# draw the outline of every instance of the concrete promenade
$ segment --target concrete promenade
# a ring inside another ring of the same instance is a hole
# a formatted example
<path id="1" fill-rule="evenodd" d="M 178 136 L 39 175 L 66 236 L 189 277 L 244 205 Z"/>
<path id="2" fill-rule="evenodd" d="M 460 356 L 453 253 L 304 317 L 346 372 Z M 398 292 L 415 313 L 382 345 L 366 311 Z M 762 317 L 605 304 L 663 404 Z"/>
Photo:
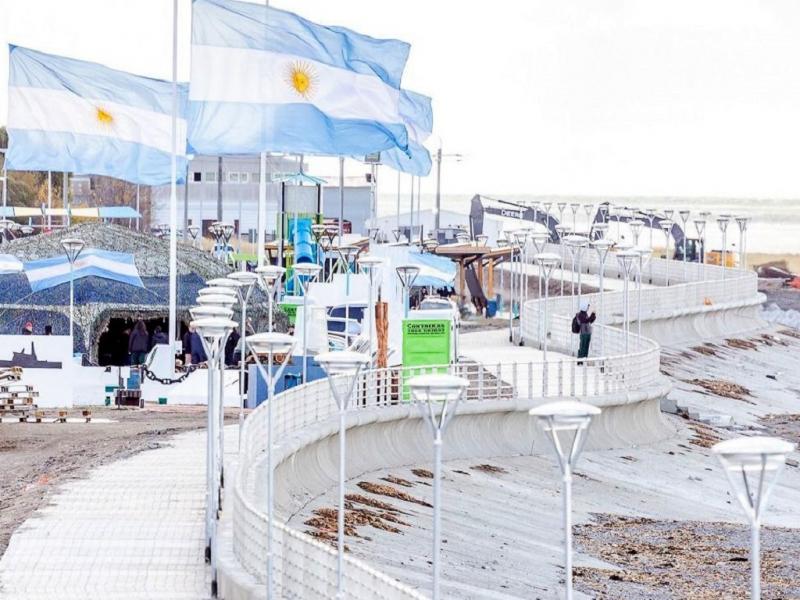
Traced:
<path id="1" fill-rule="evenodd" d="M 202 600 L 210 597 L 210 575 L 204 559 L 205 431 L 196 431 L 178 435 L 164 442 L 163 446 L 95 469 L 84 479 L 68 483 L 51 499 L 51 504 L 38 511 L 15 532 L 0 563 L 0 600 Z M 236 450 L 236 428 L 228 427 L 225 446 Z"/>

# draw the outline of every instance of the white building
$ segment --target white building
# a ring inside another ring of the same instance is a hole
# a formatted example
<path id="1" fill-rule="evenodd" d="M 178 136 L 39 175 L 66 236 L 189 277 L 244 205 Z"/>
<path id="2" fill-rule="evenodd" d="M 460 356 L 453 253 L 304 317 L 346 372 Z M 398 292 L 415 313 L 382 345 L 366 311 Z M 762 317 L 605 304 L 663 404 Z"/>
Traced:
<path id="1" fill-rule="evenodd" d="M 190 225 L 199 225 L 201 220 L 204 232 L 215 220 L 233 223 L 238 233 L 241 224 L 241 232 L 254 241 L 256 237 L 260 170 L 259 156 L 243 156 L 210 157 L 199 156 L 190 160 L 188 172 L 188 196 L 186 185 L 178 185 L 178 219 L 181 224 L 187 219 Z M 277 232 L 281 185 L 271 181 L 283 173 L 296 173 L 299 169 L 298 158 L 267 156 L 267 217 L 265 227 L 268 240 Z M 353 178 L 346 178 L 344 220 L 352 222 L 353 232 L 366 233 L 371 196 L 370 186 L 362 176 L 358 185 L 353 185 Z M 169 222 L 169 207 L 170 185 L 153 187 L 149 228 Z M 323 213 L 326 218 L 338 218 L 340 205 L 339 198 L 338 181 L 327 180 L 331 185 L 324 185 L 322 195 Z"/>

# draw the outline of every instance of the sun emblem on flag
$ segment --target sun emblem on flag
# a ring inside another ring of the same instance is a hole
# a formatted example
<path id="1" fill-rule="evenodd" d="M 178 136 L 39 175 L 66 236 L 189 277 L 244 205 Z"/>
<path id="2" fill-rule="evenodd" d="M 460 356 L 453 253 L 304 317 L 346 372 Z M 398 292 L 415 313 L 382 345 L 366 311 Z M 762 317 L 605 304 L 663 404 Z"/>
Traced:
<path id="1" fill-rule="evenodd" d="M 102 107 L 98 106 L 96 109 L 96 117 L 97 121 L 101 126 L 110 127 L 114 124 L 114 118 L 112 114 L 107 110 Z"/>
<path id="2" fill-rule="evenodd" d="M 294 61 L 287 66 L 287 70 L 286 81 L 295 92 L 304 99 L 308 100 L 312 97 L 316 90 L 318 83 L 318 76 L 314 67 L 308 63 L 301 61 Z"/>

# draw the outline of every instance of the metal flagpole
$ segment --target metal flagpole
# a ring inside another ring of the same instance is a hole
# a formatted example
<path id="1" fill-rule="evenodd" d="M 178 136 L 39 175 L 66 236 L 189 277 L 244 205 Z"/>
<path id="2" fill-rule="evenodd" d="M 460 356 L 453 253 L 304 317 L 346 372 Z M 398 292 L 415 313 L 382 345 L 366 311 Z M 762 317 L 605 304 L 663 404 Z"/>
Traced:
<path id="1" fill-rule="evenodd" d="M 174 356 L 174 346 L 177 333 L 177 189 L 176 185 L 177 171 L 177 110 L 178 106 L 177 85 L 177 36 L 178 0 L 173 0 L 173 36 L 172 59 L 172 99 L 171 122 L 171 170 L 170 193 L 170 227 L 169 250 L 169 312 L 168 333 L 170 353 Z M 170 371 L 174 373 L 174 361 L 170 361 Z"/>
<path id="2" fill-rule="evenodd" d="M 189 199 L 189 165 L 187 160 L 186 175 L 184 186 L 184 197 L 183 220 L 183 225 L 182 229 L 184 242 L 189 239 L 188 231 L 189 221 L 188 213 Z"/>
<path id="3" fill-rule="evenodd" d="M 136 210 L 137 214 L 140 214 L 140 186 L 141 185 L 137 184 L 136 189 Z M 140 231 L 141 227 L 141 214 L 137 219 L 137 231 Z"/>
<path id="4" fill-rule="evenodd" d="M 339 160 L 339 202 L 340 200 L 339 214 L 338 233 L 339 239 L 338 244 L 340 248 L 343 244 L 343 227 L 344 205 L 344 157 L 340 155 Z"/>
<path id="5" fill-rule="evenodd" d="M 413 239 L 414 219 L 414 177 L 415 176 L 411 175 L 410 205 L 410 221 L 408 241 L 409 245 L 411 244 Z"/>
<path id="6" fill-rule="evenodd" d="M 400 172 L 397 172 L 397 216 L 396 229 L 400 230 L 401 212 L 401 181 L 402 177 Z"/>
<path id="7" fill-rule="evenodd" d="M 66 224 L 68 228 L 71 224 L 71 212 L 69 204 L 68 185 L 68 173 L 63 171 L 62 178 L 62 204 L 64 209 L 66 213 L 66 217 L 62 217 L 62 226 L 64 222 L 64 218 L 66 218 Z M 4 202 L 5 200 L 5 192 L 4 194 Z M 5 179 L 4 184 L 5 186 Z"/>
<path id="8" fill-rule="evenodd" d="M 267 186 L 266 178 L 267 164 L 267 152 L 260 152 L 259 192 L 257 218 L 257 258 L 258 266 L 264 266 L 265 257 L 266 196 Z"/>
<path id="9" fill-rule="evenodd" d="M 52 172 L 48 170 L 48 208 L 47 225 L 48 229 L 52 229 L 52 176 Z M 138 185 L 137 188 L 138 191 Z"/>

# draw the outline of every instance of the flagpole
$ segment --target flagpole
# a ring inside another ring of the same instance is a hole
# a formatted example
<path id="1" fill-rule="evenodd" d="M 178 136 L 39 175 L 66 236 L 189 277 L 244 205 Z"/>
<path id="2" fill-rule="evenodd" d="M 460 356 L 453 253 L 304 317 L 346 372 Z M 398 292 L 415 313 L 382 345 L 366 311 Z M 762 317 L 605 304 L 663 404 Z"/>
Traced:
<path id="1" fill-rule="evenodd" d="M 137 218 L 137 225 L 136 230 L 140 232 L 141 226 L 141 222 L 142 218 L 140 212 L 140 186 L 138 183 L 136 186 L 136 211 L 139 215 Z"/>
<path id="2" fill-rule="evenodd" d="M 265 261 L 265 243 L 266 209 L 266 200 L 267 184 L 266 180 L 267 160 L 267 153 L 263 151 L 260 154 L 259 198 L 258 201 L 257 224 L 257 261 L 259 266 L 263 266 Z"/>
<path id="3" fill-rule="evenodd" d="M 63 171 L 62 178 L 62 203 L 66 213 L 66 225 L 67 227 L 71 226 L 71 209 L 69 201 L 68 188 L 68 173 Z M 64 222 L 64 217 L 62 217 L 62 226 Z"/>
<path id="4" fill-rule="evenodd" d="M 339 160 L 339 198 L 340 202 L 339 221 L 339 226 L 338 231 L 339 239 L 338 243 L 340 248 L 343 244 L 343 226 L 344 204 L 344 157 L 340 155 Z"/>
<path id="5" fill-rule="evenodd" d="M 52 230 L 52 214 L 51 216 L 52 208 L 52 172 L 48 170 L 48 209 L 47 224 L 48 230 Z"/>
<path id="6" fill-rule="evenodd" d="M 171 147 L 170 211 L 169 264 L 169 311 L 168 332 L 170 353 L 174 358 L 174 346 L 177 333 L 177 186 L 176 182 L 177 174 L 177 110 L 178 106 L 177 93 L 177 36 L 178 0 L 173 0 L 172 80 Z M 170 371 L 174 373 L 174 360 L 170 360 Z"/>

